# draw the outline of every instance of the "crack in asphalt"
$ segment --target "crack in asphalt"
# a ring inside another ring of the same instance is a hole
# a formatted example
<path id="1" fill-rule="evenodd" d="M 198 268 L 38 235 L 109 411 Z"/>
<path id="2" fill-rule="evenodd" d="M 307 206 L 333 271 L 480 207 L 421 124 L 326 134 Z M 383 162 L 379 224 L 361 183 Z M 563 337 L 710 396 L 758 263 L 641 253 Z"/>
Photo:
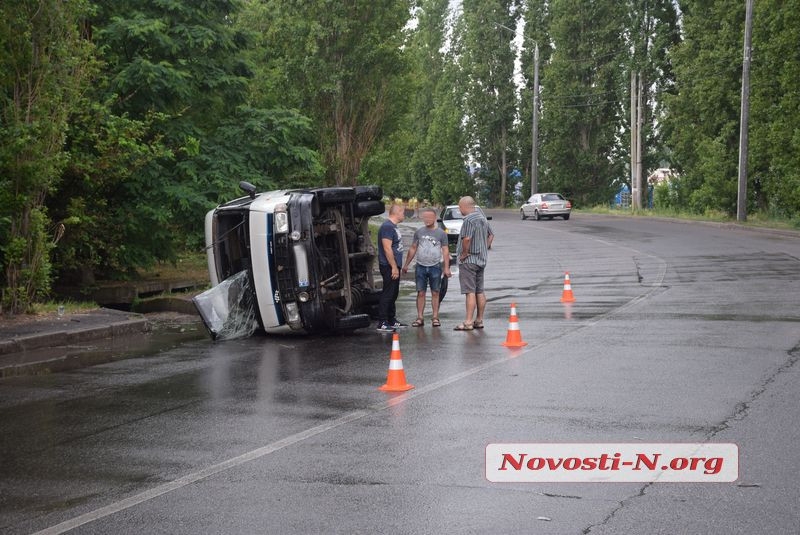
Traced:
<path id="1" fill-rule="evenodd" d="M 787 372 L 800 361 L 800 340 L 788 353 L 788 359 L 769 376 L 751 394 L 748 400 L 738 403 L 733 413 L 727 418 L 709 430 L 705 442 L 709 442 L 719 433 L 730 428 L 731 422 L 743 420 L 754 402 L 765 393 L 770 385 L 782 374 Z M 621 501 L 601 522 L 589 525 L 581 531 L 586 535 L 596 528 L 605 526 L 611 522 L 615 515 L 628 505 L 640 498 L 645 496 L 647 491 L 655 482 L 651 482 L 642 486 L 637 493 Z M 761 487 L 756 484 L 739 484 L 740 488 Z"/>

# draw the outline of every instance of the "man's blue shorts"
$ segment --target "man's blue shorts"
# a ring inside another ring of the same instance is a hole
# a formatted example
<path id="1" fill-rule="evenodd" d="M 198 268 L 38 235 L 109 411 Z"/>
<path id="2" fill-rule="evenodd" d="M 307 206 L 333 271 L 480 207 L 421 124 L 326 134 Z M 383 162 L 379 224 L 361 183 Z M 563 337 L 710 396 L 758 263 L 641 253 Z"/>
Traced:
<path id="1" fill-rule="evenodd" d="M 415 268 L 416 290 L 419 292 L 425 292 L 429 284 L 432 292 L 439 292 L 441 287 L 442 271 L 440 265 L 428 266 L 422 266 L 418 264 Z"/>

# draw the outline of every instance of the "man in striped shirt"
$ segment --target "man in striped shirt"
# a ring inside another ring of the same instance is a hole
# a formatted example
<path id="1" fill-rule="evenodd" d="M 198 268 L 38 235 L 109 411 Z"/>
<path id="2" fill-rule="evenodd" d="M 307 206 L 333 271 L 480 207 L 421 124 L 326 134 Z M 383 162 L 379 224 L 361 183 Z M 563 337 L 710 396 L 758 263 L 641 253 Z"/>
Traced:
<path id="1" fill-rule="evenodd" d="M 486 297 L 484 291 L 484 271 L 494 235 L 488 222 L 481 212 L 477 211 L 475 200 L 468 195 L 459 199 L 459 208 L 464 218 L 459 237 L 456 253 L 459 266 L 459 278 L 461 293 L 465 295 L 466 303 L 466 316 L 464 322 L 456 326 L 454 330 L 462 331 L 483 328 L 483 317 L 486 304 Z"/>

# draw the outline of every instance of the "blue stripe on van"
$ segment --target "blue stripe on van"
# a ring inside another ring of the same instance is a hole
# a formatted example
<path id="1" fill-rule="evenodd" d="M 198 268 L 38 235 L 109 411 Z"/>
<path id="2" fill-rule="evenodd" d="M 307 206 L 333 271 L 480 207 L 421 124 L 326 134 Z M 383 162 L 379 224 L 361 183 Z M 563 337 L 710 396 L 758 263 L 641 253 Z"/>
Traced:
<path id="1" fill-rule="evenodd" d="M 286 324 L 281 304 L 275 299 L 275 295 L 280 293 L 278 288 L 274 270 L 274 217 L 272 213 L 267 213 L 267 230 L 266 234 L 267 244 L 267 265 L 269 269 L 270 286 L 273 292 L 272 298 L 274 302 L 274 308 L 279 324 L 284 325 Z"/>

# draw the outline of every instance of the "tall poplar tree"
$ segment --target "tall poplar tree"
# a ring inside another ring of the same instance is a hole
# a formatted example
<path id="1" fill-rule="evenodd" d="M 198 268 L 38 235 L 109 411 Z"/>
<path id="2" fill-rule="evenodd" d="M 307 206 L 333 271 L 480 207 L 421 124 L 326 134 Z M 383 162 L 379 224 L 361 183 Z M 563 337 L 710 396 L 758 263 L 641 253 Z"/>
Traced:
<path id="1" fill-rule="evenodd" d="M 407 93 L 405 83 L 409 68 L 403 49 L 410 10 L 410 0 L 325 0 L 317 2 L 284 2 L 277 0 L 266 0 L 264 25 L 265 43 L 264 59 L 281 77 L 275 77 L 276 87 L 296 107 L 311 118 L 317 135 L 317 144 L 325 170 L 325 179 L 328 184 L 351 185 L 357 181 L 364 158 L 379 141 L 392 133 L 405 112 Z"/>
<path id="2" fill-rule="evenodd" d="M 751 72 L 751 97 L 749 182 L 748 187 L 751 208 L 757 208 L 767 215 L 800 220 L 800 92 L 797 87 L 800 76 L 800 56 L 797 52 L 797 44 L 800 40 L 800 5 L 798 1 L 763 0 L 755 3 L 753 35 L 754 48 Z"/>
<path id="3" fill-rule="evenodd" d="M 666 103 L 667 95 L 675 93 L 675 78 L 670 54 L 670 50 L 681 42 L 677 8 L 673 0 L 630 0 L 628 34 L 631 53 L 629 71 L 637 74 L 641 81 L 642 97 L 642 165 L 645 176 L 664 162 L 669 163 L 670 153 L 665 143 L 663 125 L 667 116 Z M 634 118 L 629 117 L 625 139 L 630 139 L 630 125 Z M 648 187 L 643 183 L 642 188 Z"/>
<path id="4" fill-rule="evenodd" d="M 526 0 L 523 11 L 525 22 L 521 53 L 521 69 L 525 84 L 521 94 L 518 139 L 517 143 L 519 147 L 521 164 L 525 171 L 524 189 L 525 197 L 530 192 L 533 122 L 534 60 L 535 48 L 538 44 L 539 54 L 539 84 L 538 107 L 541 114 L 541 87 L 546 84 L 544 65 L 548 63 L 552 54 L 552 42 L 550 36 L 550 0 Z M 537 136 L 537 150 L 541 148 L 541 132 Z M 542 157 L 536 157 L 540 162 Z"/>
<path id="5" fill-rule="evenodd" d="M 443 70 L 435 89 L 431 122 L 423 147 L 427 174 L 431 177 L 432 187 L 431 196 L 433 200 L 443 204 L 455 203 L 462 195 L 476 195 L 475 186 L 466 164 L 467 158 L 467 133 L 464 126 L 465 108 L 464 78 L 459 59 L 463 52 L 462 33 L 457 29 L 464 21 L 457 21 L 454 27 L 448 50 L 444 57 Z"/>
<path id="6" fill-rule="evenodd" d="M 518 12 L 516 0 L 463 0 L 464 29 L 464 51 L 462 65 L 466 87 L 466 107 L 470 138 L 470 152 L 482 169 L 481 175 L 487 182 L 488 199 L 491 204 L 505 206 L 508 189 L 508 175 L 516 161 L 516 155 L 509 149 L 513 146 L 511 135 L 517 114 L 516 92 L 513 79 L 515 55 L 513 45 L 514 35 L 504 28 L 515 28 Z"/>
<path id="7" fill-rule="evenodd" d="M 673 52 L 677 87 L 676 95 L 669 100 L 669 140 L 674 152 L 674 165 L 681 175 L 678 191 L 680 205 L 701 213 L 709 209 L 723 211 L 733 215 L 736 211 L 738 150 L 741 83 L 741 50 L 743 41 L 744 3 L 737 0 L 716 0 L 715 2 L 695 1 L 681 2 L 684 40 Z"/>
<path id="8" fill-rule="evenodd" d="M 626 15 L 624 4 L 616 2 L 571 0 L 554 0 L 551 5 L 550 33 L 554 48 L 551 59 L 544 67 L 544 84 L 542 88 L 542 142 L 540 174 L 540 192 L 546 189 L 560 191 L 583 206 L 606 202 L 612 195 L 614 182 L 623 176 L 625 163 L 619 136 L 625 122 L 623 101 L 627 91 L 625 72 L 620 67 L 626 63 L 628 52 L 623 43 Z"/>
<path id="9" fill-rule="evenodd" d="M 416 24 L 411 30 L 404 51 L 408 61 L 410 73 L 403 85 L 408 94 L 408 109 L 399 122 L 395 131 L 378 142 L 366 156 L 362 167 L 360 180 L 382 184 L 387 195 L 407 198 L 414 197 L 431 200 L 434 183 L 441 178 L 429 173 L 430 159 L 440 157 L 440 150 L 429 151 L 427 141 L 437 104 L 435 96 L 437 86 L 447 68 L 443 49 L 446 45 L 447 20 L 449 12 L 449 0 L 420 0 L 412 13 Z"/>

